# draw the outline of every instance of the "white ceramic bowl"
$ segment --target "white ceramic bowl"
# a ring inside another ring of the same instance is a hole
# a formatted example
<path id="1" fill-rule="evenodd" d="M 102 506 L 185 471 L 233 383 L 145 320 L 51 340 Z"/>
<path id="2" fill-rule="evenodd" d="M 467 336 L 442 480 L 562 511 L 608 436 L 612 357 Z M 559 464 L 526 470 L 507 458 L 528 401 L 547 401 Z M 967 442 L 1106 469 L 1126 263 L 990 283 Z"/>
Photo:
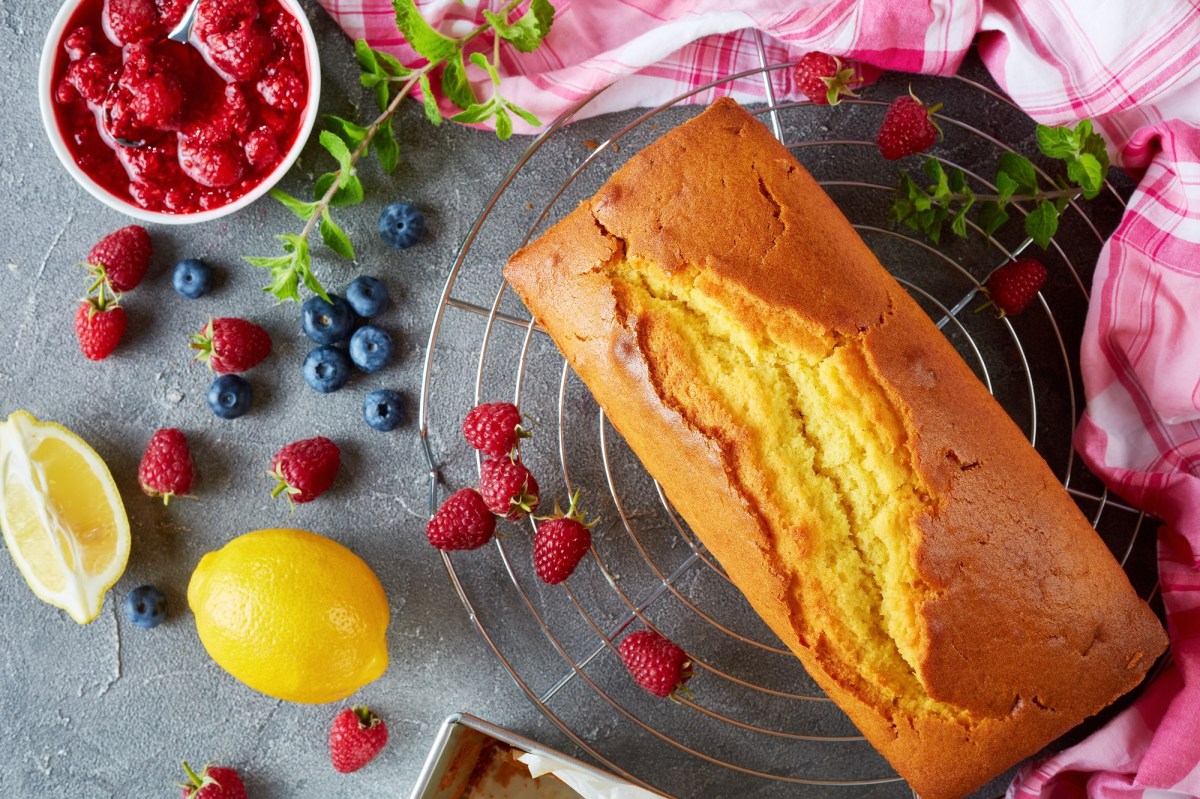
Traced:
<path id="1" fill-rule="evenodd" d="M 69 174 L 93 196 L 111 208 L 141 221 L 164 224 L 190 224 L 212 220 L 238 211 L 268 192 L 292 166 L 306 143 L 318 115 L 318 103 L 320 95 L 320 66 L 315 38 L 304 10 L 296 0 L 278 0 L 281 6 L 298 20 L 303 40 L 308 70 L 309 90 L 303 119 L 294 143 L 283 159 L 265 179 L 245 195 L 219 208 L 179 214 L 148 211 L 127 200 L 112 193 L 97 183 L 76 164 L 64 140 L 55 117 L 52 80 L 56 54 L 66 26 L 83 0 L 66 0 L 51 25 L 41 55 L 38 92 L 41 116 L 53 149 Z"/>

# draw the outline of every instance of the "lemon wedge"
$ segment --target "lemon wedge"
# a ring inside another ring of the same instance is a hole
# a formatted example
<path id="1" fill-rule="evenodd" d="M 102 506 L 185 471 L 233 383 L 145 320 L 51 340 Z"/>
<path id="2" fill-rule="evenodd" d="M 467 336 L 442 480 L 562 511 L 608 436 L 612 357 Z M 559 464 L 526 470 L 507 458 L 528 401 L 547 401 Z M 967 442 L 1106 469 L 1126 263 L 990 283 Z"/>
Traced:
<path id="1" fill-rule="evenodd" d="M 81 438 L 57 423 L 41 422 L 25 411 L 16 411 L 0 424 L 0 524 L 8 550 L 33 592 L 42 600 L 60 608 L 82 625 L 98 617 L 105 592 L 117 581 L 125 569 L 130 547 L 130 528 L 120 495 L 106 464 Z"/>

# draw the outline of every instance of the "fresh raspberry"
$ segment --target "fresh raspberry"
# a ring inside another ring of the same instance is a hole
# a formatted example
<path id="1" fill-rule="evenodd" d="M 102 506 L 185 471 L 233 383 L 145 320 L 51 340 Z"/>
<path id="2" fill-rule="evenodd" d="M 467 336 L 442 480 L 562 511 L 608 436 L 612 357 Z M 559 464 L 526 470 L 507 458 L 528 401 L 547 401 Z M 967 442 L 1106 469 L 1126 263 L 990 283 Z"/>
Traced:
<path id="1" fill-rule="evenodd" d="M 95 30 L 88 26 L 81 26 L 74 29 L 63 41 L 64 50 L 71 61 L 75 61 L 95 52 Z"/>
<path id="2" fill-rule="evenodd" d="M 329 737 L 329 748 L 333 766 L 339 773 L 349 773 L 359 770 L 373 760 L 385 746 L 388 740 L 388 729 L 382 719 L 365 706 L 357 706 L 342 710 L 335 718 Z"/>
<path id="3" fill-rule="evenodd" d="M 591 546 L 591 528 L 597 521 L 586 521 L 577 491 L 571 498 L 569 508 L 565 513 L 556 505 L 554 515 L 542 520 L 535 533 L 533 554 L 535 571 L 541 580 L 552 585 L 561 583 L 571 575 Z"/>
<path id="4" fill-rule="evenodd" d="M 184 761 L 183 766 L 189 782 L 182 785 L 181 799 L 248 799 L 246 790 L 237 772 L 232 768 L 217 766 L 206 766 L 198 776 Z"/>
<path id="5" fill-rule="evenodd" d="M 990 298 L 990 304 L 994 304 L 999 311 L 999 317 L 1019 314 L 1030 304 L 1044 285 L 1048 275 L 1047 269 L 1037 259 L 1025 258 L 1001 266 L 989 276 L 985 284 L 986 291 Z"/>
<path id="6" fill-rule="evenodd" d="M 848 66 L 839 58 L 822 52 L 814 51 L 801 56 L 794 69 L 794 78 L 798 88 L 816 105 L 837 105 L 843 96 L 856 97 L 854 88 L 862 83 L 853 66 Z"/>
<path id="7" fill-rule="evenodd" d="M 686 653 L 670 640 L 651 630 L 640 630 L 629 635 L 621 643 L 618 650 L 622 660 L 640 686 L 658 697 L 673 697 L 677 691 L 687 694 L 684 683 L 692 677 L 691 663 Z"/>
<path id="8" fill-rule="evenodd" d="M 244 150 L 247 159 L 251 166 L 258 172 L 266 172 L 275 166 L 279 161 L 281 157 L 277 139 L 270 127 L 264 125 L 257 128 L 249 133 L 245 139 Z"/>
<path id="9" fill-rule="evenodd" d="M 74 325 L 80 348 L 85 357 L 96 362 L 107 358 L 116 349 L 127 326 L 126 311 L 111 301 L 105 302 L 102 294 L 100 299 L 84 300 L 77 309 L 74 320 Z"/>
<path id="10" fill-rule="evenodd" d="M 139 483 L 144 493 L 151 497 L 161 497 L 167 505 L 172 497 L 187 495 L 193 486 L 194 472 L 193 463 L 186 437 L 180 430 L 171 428 L 157 430 L 151 438 L 139 466 Z"/>
<path id="11" fill-rule="evenodd" d="M 472 447 L 495 459 L 512 455 L 520 438 L 528 437 L 529 433 L 521 426 L 521 415 L 517 407 L 511 403 L 498 402 L 478 405 L 469 411 L 463 421 L 462 428 L 463 436 Z"/>
<path id="12" fill-rule="evenodd" d="M 259 20 L 244 22 L 232 30 L 212 34 L 207 38 L 206 43 L 212 63 L 228 80 L 245 81 L 258 75 L 263 65 L 269 60 L 273 53 L 274 45 L 265 27 Z"/>
<path id="13" fill-rule="evenodd" d="M 157 10 L 153 0 L 105 0 L 102 22 L 106 29 L 120 45 L 153 41 L 158 38 L 162 32 L 158 24 Z"/>
<path id="14" fill-rule="evenodd" d="M 478 489 L 487 507 L 495 514 L 509 520 L 516 520 L 534 511 L 538 505 L 538 483 L 524 464 L 507 457 L 483 460 Z"/>
<path id="15" fill-rule="evenodd" d="M 264 103 L 272 107 L 284 111 L 301 108 L 305 104 L 306 92 L 305 83 L 293 69 L 285 65 L 275 64 L 267 69 L 265 75 L 257 83 L 256 88 Z"/>
<path id="16" fill-rule="evenodd" d="M 115 55 L 94 53 L 71 63 L 66 70 L 66 80 L 89 102 L 97 106 L 103 104 L 111 88 L 115 85 L 121 65 Z"/>
<path id="17" fill-rule="evenodd" d="M 271 473 L 278 481 L 272 492 L 272 498 L 285 492 L 292 503 L 306 503 L 315 499 L 332 486 L 340 466 L 340 450 L 334 442 L 327 438 L 319 436 L 294 442 L 283 447 L 273 458 Z"/>
<path id="18" fill-rule="evenodd" d="M 139 225 L 129 225 L 106 235 L 90 251 L 87 258 L 87 268 L 96 280 L 93 290 L 104 281 L 115 292 L 125 292 L 136 288 L 142 281 L 147 271 L 152 255 L 152 244 L 147 231 Z"/>
<path id="19" fill-rule="evenodd" d="M 257 19 L 259 15 L 259 10 L 255 0 L 203 0 L 198 7 L 192 34 L 204 42 L 213 34 L 226 32 L 234 29 L 244 22 Z"/>
<path id="20" fill-rule="evenodd" d="M 496 518 L 487 507 L 479 492 L 472 488 L 464 488 L 451 495 L 439 508 L 427 524 L 426 535 L 432 545 L 443 551 L 467 550 L 479 548 L 488 542 L 494 535 Z"/>
<path id="21" fill-rule="evenodd" d="M 926 107 L 915 95 L 911 94 L 898 97 L 889 107 L 877 135 L 877 144 L 883 157 L 888 160 L 896 160 L 905 156 L 923 152 L 934 144 L 941 132 L 931 115 L 941 108 L 941 104 Z"/>
<path id="22" fill-rule="evenodd" d="M 198 335 L 191 337 L 190 346 L 198 351 L 197 359 L 208 363 L 210 369 L 218 374 L 239 373 L 251 369 L 262 361 L 270 354 L 272 347 L 271 338 L 265 329 L 253 323 L 238 318 L 225 317 L 211 319 Z"/>
<path id="23" fill-rule="evenodd" d="M 235 185 L 241 181 L 248 165 L 240 149 L 232 142 L 196 146 L 191 138 L 182 138 L 179 143 L 180 165 L 185 175 L 202 186 L 212 188 L 227 188 Z"/>

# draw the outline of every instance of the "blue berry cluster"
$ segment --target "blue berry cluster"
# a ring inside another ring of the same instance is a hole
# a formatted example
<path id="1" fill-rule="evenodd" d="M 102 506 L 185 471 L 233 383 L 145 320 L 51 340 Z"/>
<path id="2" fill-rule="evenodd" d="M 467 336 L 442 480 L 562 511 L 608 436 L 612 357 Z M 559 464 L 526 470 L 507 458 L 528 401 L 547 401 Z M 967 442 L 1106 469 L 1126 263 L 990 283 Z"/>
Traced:
<path id="1" fill-rule="evenodd" d="M 396 346 L 392 337 L 385 329 L 368 321 L 383 312 L 389 306 L 389 296 L 386 284 L 371 276 L 360 276 L 351 283 L 344 296 L 329 294 L 327 300 L 317 296 L 307 300 L 301 308 L 301 330 L 316 345 L 307 355 L 303 364 L 303 375 L 309 386 L 319 393 L 330 393 L 341 389 L 350 381 L 354 367 L 365 373 L 375 373 L 385 368 L 394 358 Z M 405 414 L 402 397 L 392 390 L 379 390 L 371 393 L 364 402 L 364 418 L 373 429 L 390 431 L 403 422 Z"/>

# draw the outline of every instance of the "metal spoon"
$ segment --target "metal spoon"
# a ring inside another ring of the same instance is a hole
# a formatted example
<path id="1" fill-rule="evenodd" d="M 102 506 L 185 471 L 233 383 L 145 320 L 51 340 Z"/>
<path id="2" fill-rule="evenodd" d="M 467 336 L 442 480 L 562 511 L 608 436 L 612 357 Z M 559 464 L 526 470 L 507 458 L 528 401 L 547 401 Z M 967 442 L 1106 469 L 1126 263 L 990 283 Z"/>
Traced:
<path id="1" fill-rule="evenodd" d="M 166 39 L 184 44 L 191 44 L 191 34 L 201 0 L 192 0 L 179 22 L 168 34 Z M 115 136 L 111 133 L 107 97 L 103 105 L 102 117 L 105 129 L 117 144 L 125 147 L 136 148 L 144 146 L 147 142 L 143 140 L 130 140 Z M 112 88 L 108 91 L 111 95 Z"/>

